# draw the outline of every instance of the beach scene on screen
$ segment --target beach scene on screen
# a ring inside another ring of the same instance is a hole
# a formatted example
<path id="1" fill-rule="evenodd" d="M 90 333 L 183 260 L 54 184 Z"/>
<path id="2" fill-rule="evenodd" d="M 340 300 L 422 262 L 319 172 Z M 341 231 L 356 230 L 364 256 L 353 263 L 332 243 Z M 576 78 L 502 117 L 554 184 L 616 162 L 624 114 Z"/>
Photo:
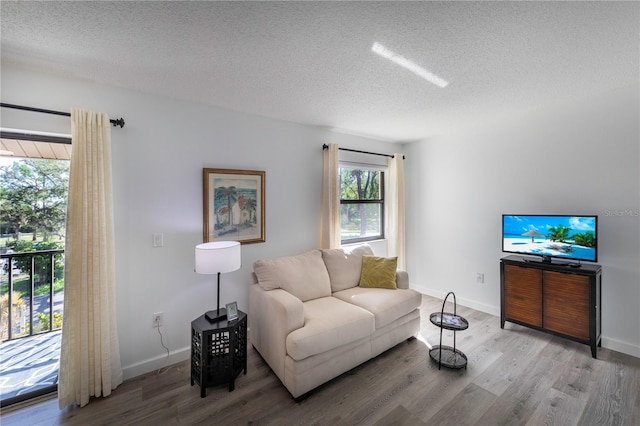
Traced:
<path id="1" fill-rule="evenodd" d="M 596 217 L 574 216 L 503 216 L 503 251 L 516 253 L 596 261 Z"/>

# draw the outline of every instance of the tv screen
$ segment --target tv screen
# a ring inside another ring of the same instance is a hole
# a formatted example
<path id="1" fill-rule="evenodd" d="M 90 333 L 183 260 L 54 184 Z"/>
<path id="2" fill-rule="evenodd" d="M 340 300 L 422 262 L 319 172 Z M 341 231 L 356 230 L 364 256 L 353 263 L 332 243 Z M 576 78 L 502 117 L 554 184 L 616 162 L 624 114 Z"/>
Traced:
<path id="1" fill-rule="evenodd" d="M 551 261 L 551 258 L 561 258 L 570 261 L 589 261 L 596 262 L 598 257 L 597 243 L 598 239 L 597 230 L 597 216 L 565 215 L 503 215 L 502 222 L 502 229 L 503 239 L 502 248 L 504 252 L 528 255 L 542 256 L 543 261 Z"/>

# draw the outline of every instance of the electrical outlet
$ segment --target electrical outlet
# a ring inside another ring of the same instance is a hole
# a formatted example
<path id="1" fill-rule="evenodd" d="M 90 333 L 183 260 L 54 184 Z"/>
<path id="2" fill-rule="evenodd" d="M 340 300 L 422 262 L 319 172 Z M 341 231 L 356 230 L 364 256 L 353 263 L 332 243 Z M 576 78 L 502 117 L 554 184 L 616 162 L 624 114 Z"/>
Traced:
<path id="1" fill-rule="evenodd" d="M 155 328 L 157 328 L 163 325 L 164 317 L 164 313 L 162 312 L 157 312 L 159 313 L 154 313 L 152 318 L 153 322 L 153 325 L 151 325 Z"/>
<path id="2" fill-rule="evenodd" d="M 484 273 L 478 272 L 476 275 L 476 282 L 479 283 L 484 283 Z"/>
<path id="3" fill-rule="evenodd" d="M 164 243 L 163 238 L 163 234 L 159 233 L 155 234 L 153 234 L 153 247 L 163 247 Z"/>

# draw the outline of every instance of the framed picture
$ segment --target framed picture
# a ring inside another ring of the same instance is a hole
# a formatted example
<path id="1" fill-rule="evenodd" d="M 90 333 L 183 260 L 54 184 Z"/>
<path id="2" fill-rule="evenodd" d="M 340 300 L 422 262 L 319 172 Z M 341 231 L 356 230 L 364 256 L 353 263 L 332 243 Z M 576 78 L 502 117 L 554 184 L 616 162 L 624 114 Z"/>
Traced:
<path id="1" fill-rule="evenodd" d="M 238 319 L 238 315 L 237 302 L 233 302 L 226 304 L 227 320 L 228 321 L 232 321 Z"/>
<path id="2" fill-rule="evenodd" d="M 265 171 L 259 171 L 219 169 L 203 168 L 203 203 L 204 211 L 203 238 L 204 242 L 223 241 L 237 241 L 243 244 L 265 242 Z"/>

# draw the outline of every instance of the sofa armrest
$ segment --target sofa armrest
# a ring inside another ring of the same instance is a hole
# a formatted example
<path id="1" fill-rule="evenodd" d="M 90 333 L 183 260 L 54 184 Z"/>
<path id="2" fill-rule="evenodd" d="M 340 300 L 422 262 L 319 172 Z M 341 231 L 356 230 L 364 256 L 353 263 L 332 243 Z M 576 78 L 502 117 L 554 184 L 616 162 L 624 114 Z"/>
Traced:
<path id="1" fill-rule="evenodd" d="M 402 270 L 397 270 L 396 273 L 396 282 L 397 288 L 404 289 L 409 289 L 409 281 L 408 274 L 406 271 Z"/>
<path id="2" fill-rule="evenodd" d="M 289 333 L 304 326 L 304 310 L 302 301 L 284 290 L 280 289 L 265 291 L 257 284 L 252 284 L 249 290 L 249 329 L 250 341 L 280 379 L 284 381 L 284 365 L 286 357 L 286 339 Z"/>

